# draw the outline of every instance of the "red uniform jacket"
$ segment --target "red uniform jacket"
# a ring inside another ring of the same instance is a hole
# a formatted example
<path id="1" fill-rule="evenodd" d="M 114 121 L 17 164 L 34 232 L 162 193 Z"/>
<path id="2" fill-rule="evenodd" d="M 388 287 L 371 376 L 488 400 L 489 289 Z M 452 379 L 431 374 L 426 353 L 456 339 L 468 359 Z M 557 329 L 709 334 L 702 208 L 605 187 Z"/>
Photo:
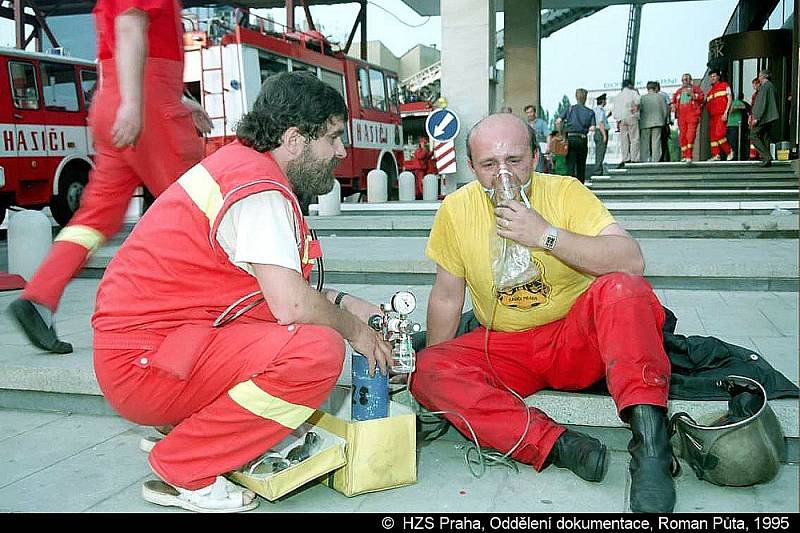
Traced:
<path id="1" fill-rule="evenodd" d="M 730 90 L 729 85 L 723 81 L 719 81 L 710 88 L 707 97 L 707 108 L 710 115 L 722 115 L 726 111 L 728 103 L 727 97 Z"/>
<path id="2" fill-rule="evenodd" d="M 301 242 L 298 249 L 305 279 L 309 278 L 315 258 L 322 256 L 318 241 L 312 241 L 297 200 L 287 179 L 269 154 L 257 152 L 236 141 L 220 149 L 189 170 L 162 194 L 137 225 L 110 263 L 98 290 L 96 310 L 91 321 L 96 332 L 134 333 L 157 332 L 165 335 L 175 328 L 186 325 L 210 326 L 217 320 L 257 302 L 262 295 L 256 278 L 233 264 L 216 239 L 217 228 L 225 212 L 236 202 L 252 194 L 273 190 L 279 191 L 293 206 Z M 244 313 L 239 321 L 276 321 L 267 304 L 260 303 Z"/>
<path id="3" fill-rule="evenodd" d="M 691 119 L 699 120 L 705 96 L 701 88 L 692 84 L 689 102 L 681 103 L 681 95 L 683 91 L 682 87 L 677 90 L 673 95 L 672 102 L 676 110 L 676 118 Z"/>

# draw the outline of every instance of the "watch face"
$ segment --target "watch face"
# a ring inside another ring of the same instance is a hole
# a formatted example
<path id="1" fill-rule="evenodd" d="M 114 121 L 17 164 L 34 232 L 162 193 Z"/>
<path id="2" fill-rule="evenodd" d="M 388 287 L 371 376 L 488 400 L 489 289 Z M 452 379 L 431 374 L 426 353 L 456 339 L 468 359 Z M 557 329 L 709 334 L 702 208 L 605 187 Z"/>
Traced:
<path id="1" fill-rule="evenodd" d="M 416 308 L 416 301 L 414 296 L 412 293 L 405 291 L 398 292 L 392 297 L 391 302 L 393 309 L 402 314 L 410 314 Z"/>

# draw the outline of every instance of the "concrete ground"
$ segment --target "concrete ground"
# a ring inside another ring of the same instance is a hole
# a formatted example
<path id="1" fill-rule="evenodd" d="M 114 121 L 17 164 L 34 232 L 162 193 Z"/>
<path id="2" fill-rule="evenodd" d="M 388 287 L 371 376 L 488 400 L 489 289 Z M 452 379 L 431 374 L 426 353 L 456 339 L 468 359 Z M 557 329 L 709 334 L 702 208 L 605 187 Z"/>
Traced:
<path id="1" fill-rule="evenodd" d="M 141 482 L 152 478 L 144 453 L 138 450 L 138 440 L 153 431 L 134 425 L 116 417 L 80 415 L 0 409 L 0 512 L 183 512 L 147 503 L 140 496 Z M 443 438 L 421 447 L 418 454 L 418 482 L 411 486 L 349 498 L 319 484 L 310 484 L 275 503 L 262 500 L 257 512 L 491 512 L 627 512 L 629 480 L 627 472 L 628 454 L 618 445 L 612 452 L 608 475 L 602 483 L 588 483 L 566 470 L 551 467 L 539 473 L 522 464 L 517 473 L 504 466 L 491 467 L 481 479 L 474 478 L 465 467 L 463 456 L 465 440 L 452 431 Z M 743 488 L 720 487 L 698 480 L 684 462 L 682 474 L 677 478 L 677 512 L 746 512 L 775 513 L 798 512 L 798 464 L 783 465 L 777 477 L 768 484 Z"/>
<path id="2" fill-rule="evenodd" d="M 141 483 L 151 477 L 145 455 L 138 450 L 138 439 L 153 432 L 113 416 L 97 416 L 0 408 L 0 511 L 121 512 L 158 512 L 173 511 L 144 502 L 139 495 Z M 621 429 L 580 426 L 581 430 L 596 434 L 613 449 L 608 478 L 601 484 L 586 483 L 567 471 L 551 467 L 540 474 L 521 464 L 518 474 L 503 466 L 491 468 L 481 480 L 473 477 L 463 463 L 464 438 L 452 431 L 444 438 L 419 448 L 417 485 L 350 498 L 321 485 L 310 484 L 276 503 L 262 502 L 258 512 L 625 512 L 628 507 L 627 432 Z M 757 350 L 793 381 L 798 383 L 798 293 L 657 289 L 658 297 L 678 315 L 678 333 L 713 335 Z M 68 356 L 44 355 L 28 346 L 3 316 L 0 320 L 0 380 L 45 380 L 36 384 L 42 391 L 48 380 L 55 389 L 71 386 L 86 394 L 95 386 L 91 369 L 91 331 L 88 324 L 98 280 L 78 279 L 69 286 L 61 307 L 71 314 L 62 313 L 58 322 L 60 334 L 75 344 L 76 352 Z M 698 480 L 685 463 L 678 481 L 678 512 L 798 512 L 798 464 L 783 464 L 777 478 L 768 484 L 746 488 L 723 488 Z M 401 286 L 349 285 L 340 288 L 374 301 L 386 298 Z M 781 400 L 791 404 L 789 426 L 797 424 L 796 400 Z M 413 286 L 419 301 L 425 303 L 430 287 Z M 0 293 L 0 308 L 4 308 L 17 292 Z M 413 318 L 424 321 L 425 305 L 420 305 Z M 564 402 L 577 403 L 581 395 L 570 395 Z"/>

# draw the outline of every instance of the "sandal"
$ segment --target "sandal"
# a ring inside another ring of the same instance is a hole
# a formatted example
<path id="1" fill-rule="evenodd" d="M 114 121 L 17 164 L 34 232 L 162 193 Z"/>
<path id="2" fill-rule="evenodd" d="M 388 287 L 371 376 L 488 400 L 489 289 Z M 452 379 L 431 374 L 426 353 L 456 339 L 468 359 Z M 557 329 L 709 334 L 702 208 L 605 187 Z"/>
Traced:
<path id="1" fill-rule="evenodd" d="M 161 441 L 164 437 L 156 436 L 147 436 L 141 438 L 139 442 L 139 448 L 141 451 L 149 454 L 157 443 Z"/>
<path id="2" fill-rule="evenodd" d="M 172 486 L 160 480 L 147 480 L 142 487 L 142 497 L 148 502 L 164 506 L 174 506 L 196 512 L 219 513 L 229 513 L 249 511 L 256 508 L 259 503 L 256 499 L 255 493 L 234 484 L 221 476 L 217 476 L 215 482 L 208 486 L 194 491 Z"/>

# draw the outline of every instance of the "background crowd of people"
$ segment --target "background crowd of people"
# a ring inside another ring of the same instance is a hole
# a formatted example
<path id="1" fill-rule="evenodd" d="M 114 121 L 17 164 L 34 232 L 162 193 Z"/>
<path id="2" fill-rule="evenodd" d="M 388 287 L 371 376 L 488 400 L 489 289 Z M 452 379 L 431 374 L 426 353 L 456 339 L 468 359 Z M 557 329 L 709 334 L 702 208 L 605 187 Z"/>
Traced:
<path id="1" fill-rule="evenodd" d="M 590 137 L 594 142 L 594 165 L 589 175 L 604 175 L 605 159 L 611 129 L 609 118 L 615 118 L 615 132 L 620 138 L 620 166 L 635 162 L 667 162 L 677 159 L 678 151 L 681 163 L 694 161 L 699 126 L 704 110 L 708 116 L 707 136 L 711 151 L 709 161 L 760 160 L 762 166 L 770 166 L 772 161 L 769 133 L 773 124 L 778 118 L 777 93 L 768 70 L 763 70 L 752 80 L 753 94 L 749 103 L 741 93 L 735 97 L 720 71 L 713 70 L 709 74 L 711 86 L 705 93 L 690 73 L 683 74 L 680 87 L 671 95 L 663 91 L 658 81 L 647 81 L 645 94 L 641 94 L 630 80 L 623 81 L 621 90 L 610 101 L 606 93 L 598 95 L 591 109 L 587 104 L 588 90 L 579 87 L 575 93 L 576 103 L 565 108 L 556 116 L 553 129 L 540 117 L 537 106 L 530 104 L 524 110 L 528 124 L 535 132 L 543 154 L 535 170 L 574 176 L 584 183 L 587 173 L 586 165 Z M 675 141 L 679 147 L 671 156 L 670 143 Z"/>

